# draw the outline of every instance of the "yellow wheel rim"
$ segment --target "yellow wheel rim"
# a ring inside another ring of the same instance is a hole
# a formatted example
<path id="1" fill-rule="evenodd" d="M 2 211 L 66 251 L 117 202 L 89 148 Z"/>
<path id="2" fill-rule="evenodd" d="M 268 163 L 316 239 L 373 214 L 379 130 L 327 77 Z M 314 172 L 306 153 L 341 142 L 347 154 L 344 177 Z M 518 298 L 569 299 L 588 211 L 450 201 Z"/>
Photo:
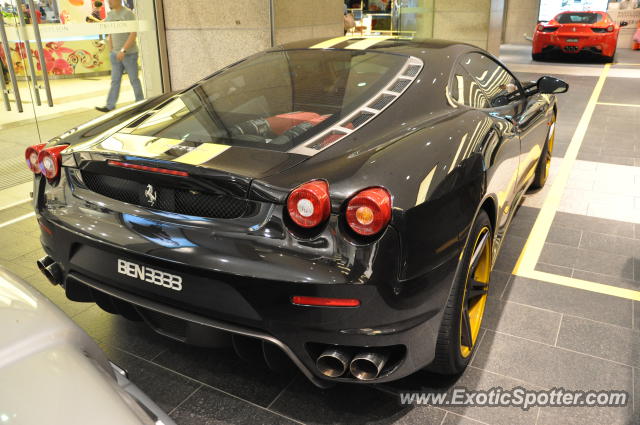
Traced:
<path id="1" fill-rule="evenodd" d="M 491 268 L 492 243 L 491 238 L 491 233 L 489 227 L 485 226 L 479 232 L 474 243 L 463 295 L 460 322 L 460 353 L 464 359 L 470 356 L 476 343 L 479 333 L 486 304 Z"/>
<path id="2" fill-rule="evenodd" d="M 548 176 L 550 168 L 553 148 L 554 144 L 555 134 L 555 127 L 556 119 L 554 115 L 550 128 L 549 133 L 549 137 L 547 143 L 547 151 L 545 161 L 546 159 L 545 170 L 545 181 Z"/>

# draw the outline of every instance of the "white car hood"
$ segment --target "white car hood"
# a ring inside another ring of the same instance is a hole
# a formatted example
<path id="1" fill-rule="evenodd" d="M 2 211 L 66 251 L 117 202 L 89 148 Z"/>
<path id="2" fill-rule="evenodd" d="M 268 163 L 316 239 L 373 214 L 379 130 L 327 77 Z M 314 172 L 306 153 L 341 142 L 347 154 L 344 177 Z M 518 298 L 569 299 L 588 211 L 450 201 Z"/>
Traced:
<path id="1" fill-rule="evenodd" d="M 0 267 L 0 423 L 4 425 L 63 424 L 67 425 L 80 424 L 123 424 L 155 424 L 158 418 L 151 418 L 128 393 L 119 386 L 110 363 L 95 342 L 51 302 L 34 289 L 23 283 Z"/>

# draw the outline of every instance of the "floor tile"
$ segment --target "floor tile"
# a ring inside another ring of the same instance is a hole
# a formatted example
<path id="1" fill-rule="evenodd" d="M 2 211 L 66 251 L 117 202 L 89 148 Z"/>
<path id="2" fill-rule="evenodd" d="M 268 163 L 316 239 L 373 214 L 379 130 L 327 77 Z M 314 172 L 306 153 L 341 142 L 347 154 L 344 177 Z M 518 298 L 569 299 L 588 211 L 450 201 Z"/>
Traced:
<path id="1" fill-rule="evenodd" d="M 560 226 L 554 226 L 552 225 L 547 236 L 546 242 L 556 244 L 565 245 L 573 247 L 578 247 L 580 240 L 582 232 L 581 230 Z"/>
<path id="2" fill-rule="evenodd" d="M 557 212 L 552 225 L 557 225 L 580 230 L 623 236 L 627 236 L 633 234 L 634 230 L 634 225 L 633 223 L 610 220 L 594 217 L 590 217 L 582 215 L 571 214 L 562 212 Z"/>
<path id="3" fill-rule="evenodd" d="M 101 348 L 106 352 L 108 359 L 128 372 L 129 379 L 152 399 L 163 411 L 168 412 L 175 408 L 197 389 L 201 386 L 201 384 L 148 361 L 140 359 L 121 350 L 101 344 Z"/>
<path id="4" fill-rule="evenodd" d="M 251 364 L 239 358 L 232 348 L 201 348 L 178 343 L 170 343 L 167 350 L 157 357 L 154 362 L 228 393 L 264 407 L 268 406 L 291 381 L 294 375 L 298 373 L 294 368 L 290 374 L 272 372 L 265 363 Z"/>
<path id="5" fill-rule="evenodd" d="M 577 248 L 564 245 L 553 244 L 546 242 L 544 245 L 539 258 L 539 262 L 563 267 L 572 268 L 576 260 L 578 252 Z"/>
<path id="6" fill-rule="evenodd" d="M 269 409 L 299 421 L 308 424 L 324 424 L 331 423 L 342 424 L 391 423 L 409 414 L 413 410 L 420 407 L 402 406 L 399 401 L 399 397 L 379 390 L 370 386 L 341 384 L 325 390 L 316 387 L 303 377 L 298 377 L 293 384 L 284 391 Z"/>
<path id="7" fill-rule="evenodd" d="M 582 249 L 600 251 L 621 255 L 636 255 L 640 254 L 640 240 L 632 239 L 633 235 L 628 235 L 624 237 L 599 233 L 589 232 L 583 232 L 579 247 Z"/>
<path id="8" fill-rule="evenodd" d="M 640 291 L 640 282 L 630 279 L 626 279 L 598 273 L 591 272 L 580 270 L 573 270 L 573 278 L 609 285 L 617 287 Z"/>
<path id="9" fill-rule="evenodd" d="M 214 389 L 204 387 L 199 390 L 173 412 L 171 416 L 179 425 L 214 425 L 231 424 L 244 425 L 267 424 L 292 424 L 296 422 L 274 413 L 223 393 Z"/>
<path id="10" fill-rule="evenodd" d="M 468 367 L 458 380 L 452 379 L 448 382 L 443 378 L 425 373 L 413 376 L 409 379 L 399 383 L 391 383 L 396 394 L 405 391 L 415 391 L 438 394 L 447 393 L 450 399 L 453 390 L 462 388 L 472 391 L 487 391 L 493 388 L 500 387 L 508 390 L 518 387 L 524 387 L 528 389 L 540 391 L 541 387 L 473 367 Z M 516 407 L 458 406 L 445 405 L 440 407 L 446 410 L 471 419 L 494 425 L 529 424 L 534 424 L 537 412 L 534 408 L 526 411 Z M 421 380 L 416 379 L 416 376 L 422 376 Z M 436 385 L 430 385 L 433 379 Z"/>
<path id="11" fill-rule="evenodd" d="M 521 237 L 509 235 L 508 232 L 502 245 L 494 266 L 494 270 L 496 270 L 511 273 L 522 251 L 526 239 Z"/>
<path id="12" fill-rule="evenodd" d="M 494 373 L 522 380 L 544 388 L 560 387 L 573 390 L 632 390 L 632 368 L 605 360 L 527 340 L 507 335 L 487 331 L 475 357 L 472 361 L 472 365 Z"/>
<path id="13" fill-rule="evenodd" d="M 559 266 L 543 263 L 537 263 L 535 269 L 539 271 L 553 274 L 567 277 L 571 277 L 573 273 L 573 269 L 571 268 Z"/>
<path id="14" fill-rule="evenodd" d="M 449 413 L 448 412 L 441 425 L 482 425 L 483 423 L 469 418 Z M 435 424 L 438 422 L 431 422 Z"/>
<path id="15" fill-rule="evenodd" d="M 494 298 L 488 298 L 482 326 L 487 329 L 522 337 L 553 345 L 557 334 L 560 323 L 561 314 L 554 312 L 511 302 L 507 302 Z"/>
<path id="16" fill-rule="evenodd" d="M 627 327 L 632 327 L 632 304 L 631 300 L 616 297 L 539 281 L 518 276 L 514 276 L 510 282 L 503 297 L 504 300 L 525 304 L 575 316 Z"/>
<path id="17" fill-rule="evenodd" d="M 507 285 L 510 278 L 511 278 L 511 274 L 506 272 L 502 272 L 497 270 L 493 270 L 491 274 L 488 297 L 495 297 L 500 298 L 502 295 Z"/>
<path id="18" fill-rule="evenodd" d="M 601 425 L 605 424 L 610 425 L 636 425 L 637 418 L 634 414 L 630 404 L 624 407 L 544 407 L 540 408 L 540 414 L 536 425 Z"/>
<path id="19" fill-rule="evenodd" d="M 562 321 L 558 338 L 557 346 L 636 367 L 640 366 L 640 332 L 631 329 L 580 318 L 564 315 Z"/>
<path id="20" fill-rule="evenodd" d="M 633 263 L 634 259 L 633 253 L 629 253 L 625 255 L 618 255 L 608 252 L 578 249 L 576 259 L 574 265 L 574 269 L 588 271 L 618 277 L 625 279 L 634 279 L 634 267 Z"/>

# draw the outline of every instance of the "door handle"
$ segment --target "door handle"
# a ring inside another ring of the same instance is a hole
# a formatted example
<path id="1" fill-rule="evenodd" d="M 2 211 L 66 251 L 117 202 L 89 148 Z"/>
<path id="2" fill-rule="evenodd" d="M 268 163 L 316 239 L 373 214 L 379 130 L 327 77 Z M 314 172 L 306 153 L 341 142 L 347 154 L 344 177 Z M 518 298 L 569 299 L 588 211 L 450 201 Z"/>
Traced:
<path id="1" fill-rule="evenodd" d="M 34 32 L 34 37 L 36 42 L 36 46 L 40 60 L 40 64 L 42 72 L 45 92 L 47 98 L 47 102 L 49 107 L 53 107 L 53 103 L 47 68 L 43 50 L 39 26 L 35 12 L 35 8 L 33 0 L 28 0 L 30 13 Z"/>
<path id="2" fill-rule="evenodd" d="M 25 53 L 27 60 L 29 68 L 30 77 L 33 82 L 33 86 L 32 88 L 37 106 L 41 105 L 40 95 L 38 86 L 37 75 L 35 71 L 35 67 L 33 62 L 33 58 L 31 52 L 30 44 L 28 35 L 26 31 L 25 17 L 20 4 L 18 4 L 17 11 L 19 22 L 18 28 L 23 30 L 23 40 L 26 52 Z"/>
<path id="3" fill-rule="evenodd" d="M 5 28 L 4 16 L 0 13 L 0 38 L 2 42 L 4 50 L 11 81 L 18 112 L 23 113 L 23 108 L 21 100 L 20 93 L 18 88 L 17 81 L 11 57 L 11 53 L 9 47 L 8 39 Z"/>

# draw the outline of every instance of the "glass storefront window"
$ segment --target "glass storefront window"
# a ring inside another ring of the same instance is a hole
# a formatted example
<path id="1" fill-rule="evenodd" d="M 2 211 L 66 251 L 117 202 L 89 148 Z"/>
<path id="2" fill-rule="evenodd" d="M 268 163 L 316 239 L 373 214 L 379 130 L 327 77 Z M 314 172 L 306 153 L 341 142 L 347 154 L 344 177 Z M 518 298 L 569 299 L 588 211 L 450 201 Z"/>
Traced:
<path id="1" fill-rule="evenodd" d="M 94 108 L 105 105 L 111 82 L 112 65 L 110 55 L 109 38 L 136 32 L 137 64 L 144 98 L 163 93 L 154 0 L 123 0 L 121 4 L 133 12 L 131 20 L 111 21 L 106 19 L 111 10 L 110 3 L 116 4 L 117 0 L 0 0 L 2 15 L 0 31 L 0 58 L 3 73 L 0 112 L 0 142 L 7 157 L 0 160 L 0 189 L 31 178 L 23 164 L 24 149 L 30 145 L 44 142 L 72 127 L 100 115 Z M 122 79 L 117 105 L 124 105 L 135 101 L 133 89 L 126 75 Z"/>

